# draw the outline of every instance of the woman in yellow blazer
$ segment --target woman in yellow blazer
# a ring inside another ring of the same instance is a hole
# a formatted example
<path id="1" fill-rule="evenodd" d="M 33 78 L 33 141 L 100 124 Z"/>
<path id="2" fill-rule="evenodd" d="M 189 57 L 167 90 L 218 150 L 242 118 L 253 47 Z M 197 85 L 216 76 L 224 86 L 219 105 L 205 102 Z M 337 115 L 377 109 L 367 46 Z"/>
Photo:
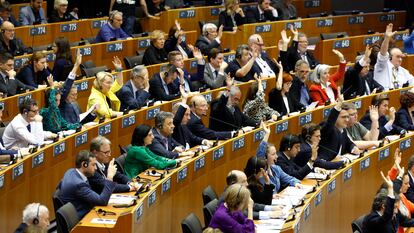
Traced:
<path id="1" fill-rule="evenodd" d="M 102 117 L 108 118 L 120 116 L 124 115 L 120 110 L 120 101 L 115 94 L 116 92 L 120 90 L 123 84 L 122 64 L 119 58 L 115 56 L 112 62 L 115 67 L 116 75 L 116 79 L 111 73 L 105 72 L 98 72 L 94 81 L 88 101 L 88 109 L 97 103 L 97 111 L 98 119 Z"/>

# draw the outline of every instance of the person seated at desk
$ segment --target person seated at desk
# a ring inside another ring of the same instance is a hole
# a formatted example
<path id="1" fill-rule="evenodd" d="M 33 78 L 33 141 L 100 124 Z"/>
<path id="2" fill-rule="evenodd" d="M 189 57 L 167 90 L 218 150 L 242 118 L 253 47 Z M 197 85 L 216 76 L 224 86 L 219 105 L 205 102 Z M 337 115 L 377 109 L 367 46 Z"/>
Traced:
<path id="1" fill-rule="evenodd" d="M 40 110 L 40 114 L 43 119 L 43 124 L 44 130 L 50 131 L 56 133 L 67 130 L 75 130 L 83 126 L 79 123 L 69 123 L 61 116 L 59 108 L 60 103 L 62 95 L 62 91 L 55 89 L 55 84 L 51 75 L 48 78 L 48 82 L 51 89 L 47 90 L 45 96 L 45 107 Z M 73 69 L 70 75 L 74 76 L 77 73 Z"/>
<path id="2" fill-rule="evenodd" d="M 112 74 L 107 72 L 98 72 L 94 81 L 88 101 L 87 109 L 89 109 L 96 104 L 98 105 L 97 112 L 98 117 L 108 118 L 121 116 L 124 114 L 120 110 L 121 102 L 115 94 L 117 92 L 122 88 L 123 82 L 122 64 L 119 58 L 115 56 L 112 62 L 115 67 L 115 71 L 117 72 L 117 76 L 115 79 Z"/>
<path id="3" fill-rule="evenodd" d="M 113 182 L 115 183 L 115 187 L 113 191 L 115 193 L 135 191 L 137 190 L 138 186 L 137 182 L 132 182 L 127 176 L 121 173 L 115 168 L 110 166 L 115 166 L 114 161 L 111 162 L 111 141 L 100 135 L 91 140 L 90 147 L 90 152 L 95 155 L 96 159 L 96 164 L 97 168 L 93 176 L 88 177 L 88 180 L 91 187 L 96 193 L 100 193 L 103 191 L 106 177 L 108 176 L 108 172 L 115 169 L 115 173 L 113 177 Z"/>
<path id="4" fill-rule="evenodd" d="M 4 144 L 2 138 L 0 138 L 0 163 L 7 164 L 14 161 L 18 158 L 19 152 L 22 153 L 22 150 L 16 147 L 14 147 L 9 150 L 7 150 L 4 146 Z M 4 133 L 5 126 L 1 118 L 2 118 L 3 112 L 3 106 L 0 106 L 0 128 Z"/>
<path id="5" fill-rule="evenodd" d="M 19 80 L 15 79 L 16 73 L 14 69 L 14 59 L 12 55 L 8 53 L 2 52 L 0 52 L 0 98 L 10 97 L 27 90 L 32 90 L 36 89 L 30 86 L 26 85 Z"/>
<path id="6" fill-rule="evenodd" d="M 169 30 L 168 37 L 165 42 L 164 47 L 167 53 L 168 52 L 175 51 L 179 51 L 182 55 L 184 60 L 195 57 L 194 56 L 193 54 L 194 46 L 186 43 L 186 37 L 184 31 L 181 27 L 180 23 L 176 20 L 175 21 L 175 25 L 172 26 Z"/>
<path id="7" fill-rule="evenodd" d="M 184 59 L 182 55 L 179 51 L 172 51 L 168 53 L 168 63 L 182 70 L 184 74 L 183 73 L 183 78 L 176 79 L 172 82 L 174 82 L 175 86 L 179 86 L 183 83 L 185 91 L 189 93 L 196 91 L 204 86 L 203 83 L 203 76 L 205 68 L 205 62 L 203 57 L 200 51 L 196 47 L 193 52 L 194 56 L 197 60 L 197 73 L 190 74 L 184 66 Z"/>
<path id="8" fill-rule="evenodd" d="M 65 37 L 57 37 L 54 42 L 53 47 L 54 52 L 56 56 L 55 55 L 55 59 L 52 71 L 53 76 L 55 81 L 65 81 L 67 77 L 65 73 L 67 68 L 73 65 L 73 61 L 72 57 L 71 48 L 69 40 Z"/>
<path id="9" fill-rule="evenodd" d="M 223 54 L 220 50 L 216 48 L 212 48 L 208 53 L 207 60 L 208 58 L 208 65 L 207 63 L 204 69 L 204 77 L 203 79 L 206 84 L 208 88 L 215 89 L 222 87 L 223 87 L 226 76 L 225 70 L 227 66 L 227 63 L 223 60 L 224 58 Z"/>
<path id="10" fill-rule="evenodd" d="M 410 186 L 405 194 L 408 200 L 414 203 L 414 167 L 414 157 L 413 155 L 408 159 L 407 168 L 407 172 L 409 176 L 409 184 Z"/>
<path id="11" fill-rule="evenodd" d="M 214 214 L 208 227 L 217 228 L 224 232 L 229 233 L 255 233 L 255 226 L 253 222 L 253 207 L 254 203 L 250 196 L 250 192 L 245 186 L 238 184 L 233 184 L 228 187 L 225 193 L 224 198 L 224 203 L 220 204 Z M 247 219 L 242 211 L 247 208 Z"/>
<path id="12" fill-rule="evenodd" d="M 75 162 L 76 168 L 72 168 L 66 171 L 58 187 L 60 190 L 60 197 L 64 204 L 71 202 L 76 209 L 79 219 L 81 219 L 96 206 L 106 206 L 117 184 L 113 182 L 113 178 L 116 173 L 116 167 L 113 160 L 109 163 L 106 179 L 103 180 L 102 188 L 102 192 L 98 193 L 94 191 L 88 181 L 88 177 L 94 176 L 97 168 L 97 160 L 95 155 L 86 150 L 82 150 L 77 154 Z"/>
<path id="13" fill-rule="evenodd" d="M 202 121 L 202 117 L 207 115 L 208 108 L 209 106 L 204 96 L 202 95 L 196 95 L 191 98 L 190 103 L 191 111 L 190 118 L 187 124 L 187 126 L 193 134 L 199 137 L 204 138 L 210 140 L 223 140 L 228 139 L 233 137 L 237 131 L 215 131 L 210 129 L 206 127 Z M 239 133 L 242 133 L 241 129 Z"/>
<path id="14" fill-rule="evenodd" d="M 121 27 L 121 26 L 123 22 L 122 16 L 123 18 L 123 13 L 119 11 L 115 10 L 112 10 L 109 15 L 109 19 L 107 23 L 103 25 L 95 39 L 96 44 L 97 43 L 106 42 L 113 40 L 121 40 L 130 38 L 130 35 L 126 34 Z"/>
<path id="15" fill-rule="evenodd" d="M 255 79 L 253 75 L 259 75 L 260 73 L 256 66 L 254 66 L 257 56 L 258 58 L 258 53 L 254 51 L 250 54 L 248 45 L 242 44 L 237 47 L 235 55 L 235 59 L 229 62 L 227 67 L 224 73 L 228 74 L 229 72 L 231 77 L 234 77 L 236 81 L 243 82 L 247 82 Z"/>
<path id="16" fill-rule="evenodd" d="M 265 132 L 265 135 L 258 148 L 256 153 L 256 157 L 262 159 L 266 159 L 267 167 L 266 171 L 269 177 L 270 183 L 274 185 L 273 194 L 277 193 L 287 186 L 294 186 L 300 188 L 301 184 L 300 180 L 296 179 L 296 178 L 285 173 L 281 168 L 281 167 L 275 164 L 278 158 L 276 147 L 272 144 L 268 142 L 270 134 L 270 128 L 264 123 L 260 126 L 262 126 Z"/>
<path id="17" fill-rule="evenodd" d="M 414 130 L 413 118 L 414 104 L 414 93 L 413 93 L 409 91 L 405 93 L 400 95 L 400 108 L 396 113 L 395 119 L 395 123 L 398 127 L 399 126 L 408 131 L 410 130 L 410 131 Z"/>
<path id="18" fill-rule="evenodd" d="M 49 211 L 47 207 L 46 206 L 39 203 L 30 203 L 24 208 L 23 213 L 23 218 L 22 216 L 23 221 L 18 227 L 15 231 L 15 233 L 17 233 L 32 232 L 28 230 L 34 226 L 39 227 L 37 228 L 41 231 L 32 231 L 35 232 L 47 232 L 48 228 L 50 224 L 49 217 Z"/>
<path id="19" fill-rule="evenodd" d="M 335 103 L 335 101 L 338 97 L 339 92 L 336 82 L 343 78 L 344 76 L 346 65 L 346 61 L 342 53 L 337 50 L 333 49 L 332 52 L 336 54 L 339 59 L 339 68 L 335 73 L 331 75 L 329 74 L 330 66 L 324 64 L 320 64 L 316 66 L 314 71 L 311 73 L 310 78 L 312 83 L 309 89 L 309 93 L 311 98 L 313 102 L 318 101 L 318 106 L 323 106 L 326 102 Z"/>
<path id="20" fill-rule="evenodd" d="M 243 113 L 247 116 L 254 120 L 258 122 L 264 120 L 271 120 L 276 121 L 280 114 L 269 106 L 265 100 L 265 94 L 263 89 L 262 80 L 261 78 L 256 78 L 257 82 L 252 83 L 249 87 L 243 109 Z"/>
<path id="21" fill-rule="evenodd" d="M 226 80 L 227 86 L 225 91 L 219 96 L 218 100 L 214 100 L 211 104 L 211 109 L 209 127 L 210 129 L 218 131 L 220 130 L 229 131 L 238 130 L 246 126 L 252 126 L 246 132 L 250 131 L 250 130 L 258 125 L 258 122 L 251 119 L 240 110 L 239 105 L 242 95 L 240 88 L 236 86 L 233 86 L 233 79 L 227 76 Z"/>
<path id="22" fill-rule="evenodd" d="M 394 107 L 389 108 L 389 99 L 387 95 L 383 94 L 380 94 L 373 97 L 370 104 L 378 108 L 379 120 L 378 118 L 379 128 L 379 133 L 378 140 L 384 139 L 383 138 L 388 135 L 399 135 L 405 131 L 404 129 L 394 123 L 395 119 L 395 112 L 396 112 Z M 371 128 L 372 121 L 368 110 L 367 113 L 360 119 L 360 123 L 367 128 Z M 389 113 L 387 116 L 387 112 Z"/>
<path id="23" fill-rule="evenodd" d="M 218 25 L 223 25 L 223 31 L 229 31 L 236 32 L 238 26 L 240 26 L 246 23 L 246 17 L 244 13 L 242 8 L 240 8 L 239 1 L 237 0 L 225 0 L 224 3 L 225 8 L 219 13 L 219 21 Z"/>
<path id="24" fill-rule="evenodd" d="M 195 46 L 200 49 L 201 53 L 204 55 L 208 55 L 211 49 L 214 48 L 221 50 L 220 43 L 221 45 L 221 40 L 223 32 L 223 26 L 219 26 L 218 30 L 216 25 L 212 23 L 207 23 L 203 25 L 202 31 L 202 35 L 200 35 L 196 41 L 196 42 Z"/>
<path id="25" fill-rule="evenodd" d="M 0 5 L 0 25 L 1 25 L 6 21 L 7 21 L 11 22 L 14 26 L 19 27 L 20 25 L 20 24 L 13 14 L 11 4 L 7 1 L 2 1 Z"/>
<path id="26" fill-rule="evenodd" d="M 276 73 L 280 72 L 275 62 L 263 51 L 264 43 L 262 37 L 258 34 L 254 34 L 249 37 L 248 42 L 249 49 L 251 53 L 251 54 L 256 53 L 259 55 L 255 58 L 255 62 L 253 66 L 253 69 L 261 75 L 258 75 L 262 78 L 276 77 Z"/>
<path id="27" fill-rule="evenodd" d="M 154 137 L 153 130 L 151 130 L 151 127 L 145 124 L 142 124 L 136 127 L 132 135 L 131 144 L 132 145 L 129 149 L 126 156 L 125 163 L 124 167 L 126 175 L 131 179 L 135 177 L 149 168 L 153 167 L 156 169 L 162 169 L 174 167 L 178 165 L 180 161 L 188 160 L 188 157 L 184 157 L 173 159 L 167 158 L 156 154 L 148 148 L 153 143 Z"/>
<path id="28" fill-rule="evenodd" d="M 314 56 L 308 49 L 308 39 L 305 33 L 299 33 L 297 29 L 296 29 L 292 27 L 290 29 L 293 34 L 294 35 L 293 40 L 289 48 L 288 49 L 287 58 L 288 64 L 287 62 L 288 70 L 286 71 L 292 71 L 295 67 L 295 65 L 298 60 L 302 60 L 306 61 L 309 65 L 310 69 L 315 69 L 316 65 L 320 62 L 316 60 Z"/>
<path id="29" fill-rule="evenodd" d="M 20 80 L 21 82 L 34 88 L 46 88 L 47 84 L 47 77 L 52 73 L 48 67 L 46 58 L 46 54 L 40 51 L 36 51 L 38 52 L 33 53 L 30 59 L 19 71 L 16 76 L 16 79 Z"/>
<path id="30" fill-rule="evenodd" d="M 154 16 L 158 16 L 164 11 L 168 10 L 169 8 L 165 6 L 165 4 L 164 0 L 145 0 L 147 11 L 147 16 L 149 15 Z"/>
<path id="31" fill-rule="evenodd" d="M 23 43 L 21 39 L 15 37 L 15 29 L 14 25 L 10 22 L 5 20 L 1 26 L 0 41 L 0 52 L 7 52 L 15 56 L 18 55 L 22 55 L 26 53 L 31 53 L 33 52 L 31 48 L 27 48 Z"/>
<path id="32" fill-rule="evenodd" d="M 165 38 L 164 34 L 165 33 L 160 30 L 155 30 L 151 33 L 150 38 L 151 40 L 150 45 L 145 51 L 143 57 L 143 64 L 147 66 L 150 65 L 162 63 L 167 62 L 167 53 L 165 49 L 164 50 Z"/>
<path id="33" fill-rule="evenodd" d="M 276 4 L 272 5 L 277 9 L 278 14 L 278 18 L 281 20 L 297 19 L 297 12 L 296 7 L 292 4 L 293 0 L 279 0 Z"/>
<path id="34" fill-rule="evenodd" d="M 173 81 L 180 75 L 177 67 L 173 65 L 169 64 L 160 67 L 160 72 L 153 75 L 153 76 L 149 82 L 150 86 L 149 90 L 152 99 L 163 101 L 169 101 L 174 99 L 179 98 L 180 94 L 178 88 Z"/>
<path id="35" fill-rule="evenodd" d="M 321 126 L 317 124 L 313 123 L 308 123 L 310 124 L 306 124 L 302 127 L 302 131 L 300 137 L 301 142 L 300 146 L 300 150 L 293 160 L 299 167 L 307 166 L 308 161 L 311 160 L 312 154 L 313 156 L 315 152 L 318 156 L 318 148 L 321 138 Z M 344 162 L 340 161 L 333 162 L 324 160 L 317 157 L 316 159 L 314 163 L 314 167 L 318 167 L 324 169 L 331 170 L 335 170 L 344 166 Z"/>
<path id="36" fill-rule="evenodd" d="M 381 45 L 377 60 L 375 64 L 374 71 L 374 80 L 378 82 L 385 90 L 401 88 L 407 86 L 414 86 L 414 76 L 406 69 L 401 66 L 402 62 L 402 58 L 405 56 L 400 49 L 396 47 L 389 49 L 389 43 L 393 36 L 395 35 L 396 31 L 393 32 L 393 24 L 387 24 L 386 30 L 384 36 L 384 40 Z"/>
<path id="37" fill-rule="evenodd" d="M 29 98 L 25 98 L 19 106 L 19 114 L 14 117 L 13 119 L 6 127 L 3 134 L 3 138 L 4 146 L 8 149 L 15 147 L 20 148 L 27 147 L 31 144 L 32 145 L 42 145 L 45 139 L 56 138 L 57 136 L 56 134 L 43 130 L 42 118 L 39 114 L 39 109 L 36 100 Z"/>
<path id="38" fill-rule="evenodd" d="M 248 185 L 247 187 L 250 191 L 252 200 L 256 203 L 267 205 L 271 205 L 273 196 L 273 191 L 275 187 L 270 181 L 269 176 L 265 170 L 267 165 L 266 160 L 262 158 L 258 158 L 257 156 L 251 156 L 248 160 L 244 169 L 244 173 L 246 174 L 247 178 Z M 264 180 L 264 184 L 260 182 Z"/>
<path id="39" fill-rule="evenodd" d="M 319 144 L 318 154 L 318 158 L 322 159 L 326 161 L 331 161 L 336 158 L 342 159 L 341 155 L 348 154 L 359 155 L 361 152 L 355 144 L 349 138 L 345 129 L 349 120 L 349 115 L 348 111 L 341 109 L 342 104 L 343 100 L 343 96 L 339 95 L 336 106 L 331 109 L 328 117 L 326 122 L 322 123 L 321 134 L 321 140 Z"/>
<path id="40" fill-rule="evenodd" d="M 154 139 L 150 145 L 148 146 L 151 151 L 156 154 L 170 159 L 174 159 L 180 156 L 185 156 L 195 154 L 191 151 L 186 151 L 183 145 L 178 142 L 172 137 L 175 127 L 173 122 L 174 120 L 174 115 L 170 112 L 160 111 L 155 117 L 155 126 L 152 130 L 152 132 Z"/>
<path id="41" fill-rule="evenodd" d="M 413 32 L 414 26 L 411 26 L 409 30 L 409 36 L 404 39 L 404 49 L 405 53 L 410 54 L 414 54 L 414 34 Z"/>
<path id="42" fill-rule="evenodd" d="M 258 4 L 259 5 L 250 7 L 246 12 L 247 23 L 258 23 L 263 22 L 274 21 L 278 20 L 278 13 L 276 9 L 270 5 L 270 0 L 258 0 Z"/>
<path id="43" fill-rule="evenodd" d="M 42 7 L 43 0 L 30 0 L 30 5 L 20 8 L 19 17 L 20 25 L 22 26 L 33 25 L 42 24 L 46 24 L 47 22 L 44 11 Z"/>
<path id="44" fill-rule="evenodd" d="M 48 21 L 50 23 L 62 22 L 74 20 L 76 19 L 68 12 L 67 13 L 68 1 L 66 0 L 55 0 L 54 3 L 54 8 L 50 13 Z"/>
<path id="45" fill-rule="evenodd" d="M 306 61 L 302 60 L 298 60 L 295 65 L 295 71 L 292 82 L 292 85 L 289 91 L 291 97 L 301 104 L 306 107 L 310 104 L 311 104 L 311 101 L 309 93 L 309 89 L 306 83 L 307 83 L 308 78 L 310 69 L 309 70 L 309 65 Z"/>
<path id="46" fill-rule="evenodd" d="M 169 8 L 170 9 L 174 9 L 183 8 L 187 5 L 184 2 L 184 0 L 165 0 L 165 6 Z"/>
<path id="47" fill-rule="evenodd" d="M 149 90 L 150 86 L 149 82 L 148 71 L 145 66 L 141 65 L 137 65 L 131 70 L 130 74 L 130 78 L 127 82 L 116 94 L 118 98 L 121 102 L 120 110 L 128 110 L 139 109 L 144 106 L 145 106 L 150 96 Z"/>
<path id="48" fill-rule="evenodd" d="M 378 120 L 379 116 L 378 112 L 378 108 L 374 106 L 369 106 L 370 119 L 372 123 L 370 130 L 364 127 L 358 120 L 358 112 L 355 105 L 351 102 L 346 102 L 341 105 L 342 110 L 348 111 L 349 115 L 349 119 L 347 125 L 345 129 L 348 135 L 355 145 L 361 150 L 369 149 L 373 147 L 379 147 L 381 141 L 378 140 L 379 132 L 379 125 Z"/>

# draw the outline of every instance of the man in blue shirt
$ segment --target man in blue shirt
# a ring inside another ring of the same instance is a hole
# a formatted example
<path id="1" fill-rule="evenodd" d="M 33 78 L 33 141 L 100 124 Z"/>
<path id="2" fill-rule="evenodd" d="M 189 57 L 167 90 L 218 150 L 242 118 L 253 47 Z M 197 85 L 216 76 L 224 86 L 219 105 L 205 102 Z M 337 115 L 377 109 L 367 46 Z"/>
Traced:
<path id="1" fill-rule="evenodd" d="M 123 13 L 119 11 L 115 10 L 110 12 L 108 22 L 104 24 L 96 37 L 96 43 L 112 41 L 110 40 L 126 39 L 131 37 L 123 31 L 121 27 L 121 26 L 123 22 Z"/>

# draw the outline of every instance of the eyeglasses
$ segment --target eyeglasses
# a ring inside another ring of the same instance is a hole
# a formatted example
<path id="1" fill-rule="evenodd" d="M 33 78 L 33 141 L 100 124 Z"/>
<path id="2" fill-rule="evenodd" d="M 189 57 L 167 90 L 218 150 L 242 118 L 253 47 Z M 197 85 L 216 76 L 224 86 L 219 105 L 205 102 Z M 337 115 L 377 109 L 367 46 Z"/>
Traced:
<path id="1" fill-rule="evenodd" d="M 34 112 L 32 113 L 38 114 L 39 113 L 39 109 L 35 109 L 37 110 L 29 110 L 29 112 Z"/>
<path id="2" fill-rule="evenodd" d="M 109 155 L 111 152 L 111 150 L 107 151 L 98 151 L 104 154 L 105 155 Z"/>
<path id="3" fill-rule="evenodd" d="M 308 41 L 298 41 L 298 43 L 308 43 Z"/>

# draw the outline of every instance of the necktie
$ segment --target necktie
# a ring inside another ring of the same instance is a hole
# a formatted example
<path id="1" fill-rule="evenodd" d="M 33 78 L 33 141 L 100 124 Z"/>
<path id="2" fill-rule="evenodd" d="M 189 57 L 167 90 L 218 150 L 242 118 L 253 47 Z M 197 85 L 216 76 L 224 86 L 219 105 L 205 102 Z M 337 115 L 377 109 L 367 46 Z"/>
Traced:
<path id="1" fill-rule="evenodd" d="M 31 131 L 31 125 L 30 124 L 26 126 L 28 127 L 26 127 L 30 133 Z"/>
<path id="2" fill-rule="evenodd" d="M 393 84 L 395 89 L 399 88 L 398 81 L 398 69 L 395 67 L 392 68 Z"/>
<path id="3" fill-rule="evenodd" d="M 309 100 L 309 95 L 307 90 L 305 84 L 301 87 L 300 103 L 305 106 L 308 106 Z"/>
<path id="4" fill-rule="evenodd" d="M 167 138 L 163 138 L 163 142 L 167 150 L 168 150 L 168 139 Z"/>
<path id="5" fill-rule="evenodd" d="M 218 75 L 218 71 L 216 70 L 214 71 L 215 77 L 216 79 Z"/>
<path id="6" fill-rule="evenodd" d="M 139 95 L 139 91 L 137 90 L 135 93 L 135 99 L 138 99 Z"/>

